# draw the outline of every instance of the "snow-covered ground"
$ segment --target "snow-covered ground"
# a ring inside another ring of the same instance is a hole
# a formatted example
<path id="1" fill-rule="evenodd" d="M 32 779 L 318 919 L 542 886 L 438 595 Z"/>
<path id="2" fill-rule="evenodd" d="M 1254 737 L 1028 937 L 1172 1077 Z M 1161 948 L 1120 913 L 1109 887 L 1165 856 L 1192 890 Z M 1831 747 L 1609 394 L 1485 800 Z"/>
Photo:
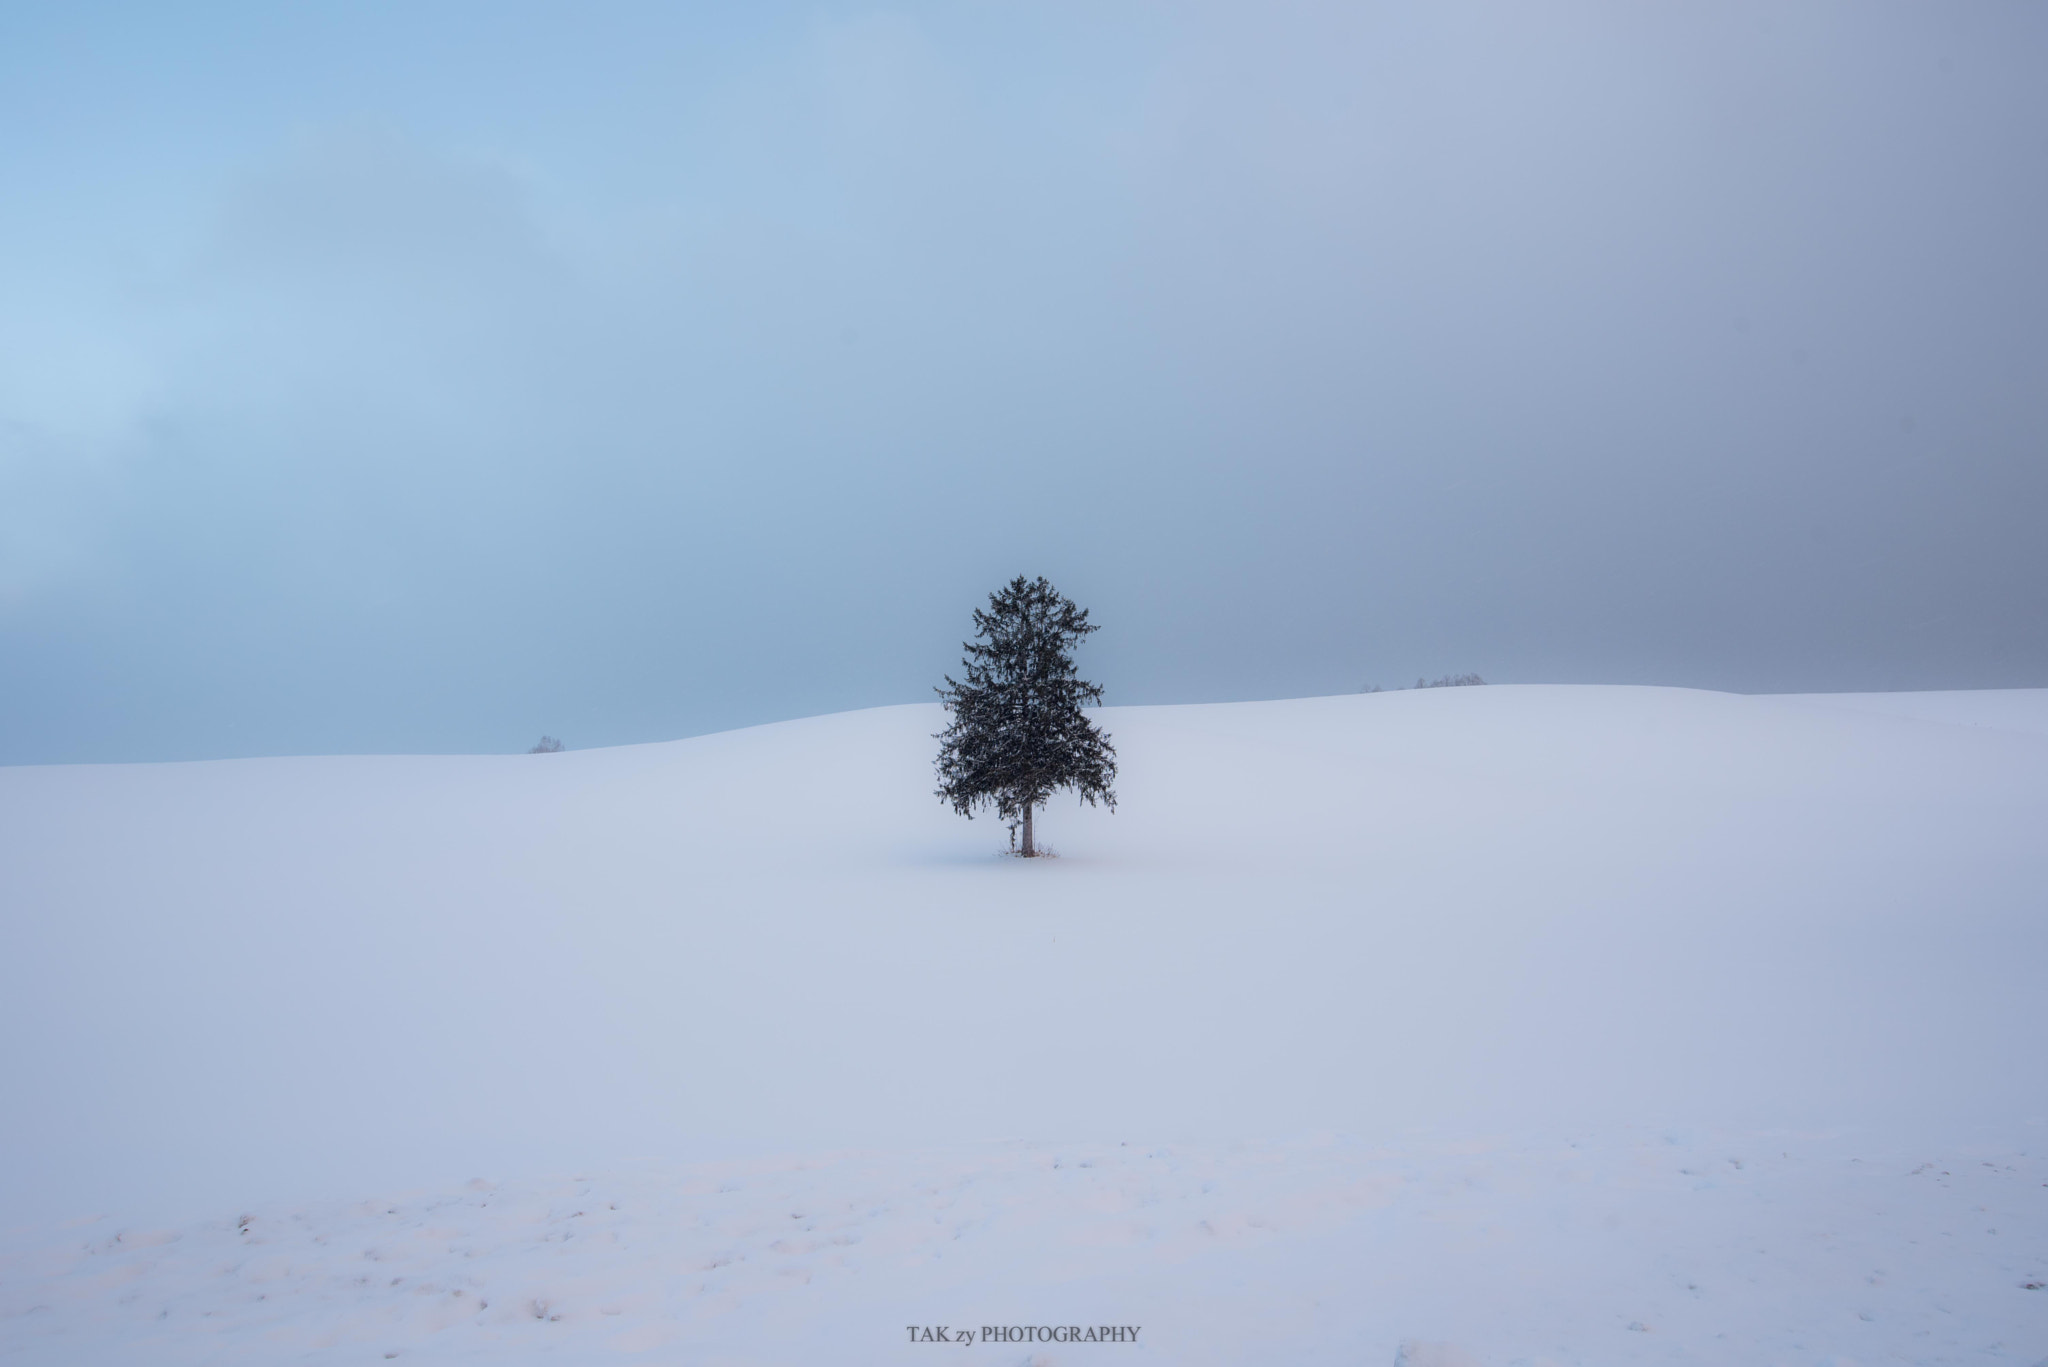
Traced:
<path id="1" fill-rule="evenodd" d="M 1003 860 L 1001 826 L 955 819 L 930 796 L 935 707 L 884 708 L 666 744 L 547 756 L 338 758 L 0 770 L 0 1357 L 31 1363 L 492 1361 L 1365 1363 L 2042 1361 L 2048 1344 L 2048 692 L 1758 698 L 1661 688 L 1483 687 L 1225 706 L 1105 709 L 1124 767 L 1116 814 L 1056 805 L 1041 827 L 1059 859 Z M 909 1326 L 1141 1326 L 1137 1342 L 909 1342 Z"/>

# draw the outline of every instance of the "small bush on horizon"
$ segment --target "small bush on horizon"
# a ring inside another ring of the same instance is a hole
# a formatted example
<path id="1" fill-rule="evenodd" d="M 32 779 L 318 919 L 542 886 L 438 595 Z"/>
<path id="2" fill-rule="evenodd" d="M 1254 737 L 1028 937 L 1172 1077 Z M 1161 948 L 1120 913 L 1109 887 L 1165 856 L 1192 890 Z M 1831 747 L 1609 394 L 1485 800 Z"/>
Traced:
<path id="1" fill-rule="evenodd" d="M 543 735 L 538 742 L 526 752 L 530 754 L 556 753 L 564 751 L 566 748 L 563 742 L 551 736 Z"/>
<path id="2" fill-rule="evenodd" d="M 1419 677 L 1412 688 L 1418 689 L 1469 686 L 1483 686 L 1486 682 L 1481 676 L 1475 673 L 1456 675 L 1446 675 L 1432 681 Z M 1372 694 L 1386 691 L 1376 684 L 1369 683 L 1361 686 L 1359 693 Z"/>

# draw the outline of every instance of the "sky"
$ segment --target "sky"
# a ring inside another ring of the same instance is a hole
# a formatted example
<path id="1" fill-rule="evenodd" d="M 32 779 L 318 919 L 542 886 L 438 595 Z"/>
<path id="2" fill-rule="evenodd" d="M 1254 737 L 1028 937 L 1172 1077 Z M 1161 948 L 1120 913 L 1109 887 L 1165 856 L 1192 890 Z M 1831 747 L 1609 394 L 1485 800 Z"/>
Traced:
<path id="1" fill-rule="evenodd" d="M 291 753 L 519 751 L 546 732 L 584 749 L 932 697 L 988 591 L 1016 574 L 1049 576 L 1101 625 L 1080 658 L 1113 705 L 1332 694 L 1470 670 L 1497 682 L 1611 682 L 1772 691 L 2048 686 L 2048 3 L 1087 3 L 441 4 L 0 5 L 0 763 L 142 761 Z"/>

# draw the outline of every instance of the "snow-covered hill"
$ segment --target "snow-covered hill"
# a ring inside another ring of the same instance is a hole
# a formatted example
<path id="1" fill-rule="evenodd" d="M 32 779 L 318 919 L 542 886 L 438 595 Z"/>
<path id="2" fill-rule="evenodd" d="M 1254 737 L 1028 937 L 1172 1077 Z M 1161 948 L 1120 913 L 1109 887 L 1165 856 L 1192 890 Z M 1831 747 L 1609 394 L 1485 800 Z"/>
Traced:
<path id="1" fill-rule="evenodd" d="M 883 708 L 665 744 L 546 756 L 335 758 L 0 770 L 0 1227 L 0 1354 L 27 1362 L 631 1359 L 664 1362 L 1156 1361 L 1389 1363 L 1449 1340 L 1476 1361 L 2037 1361 L 2047 1347 L 2048 1184 L 2048 692 L 1762 699 L 1664 688 L 1483 687 L 1225 706 L 1106 709 L 1124 769 L 1116 814 L 1055 804 L 1041 828 L 1059 859 L 1008 861 L 1001 826 L 953 818 L 930 794 L 935 707 Z M 909 1344 L 907 1325 L 1145 1325 L 1138 1344 Z"/>

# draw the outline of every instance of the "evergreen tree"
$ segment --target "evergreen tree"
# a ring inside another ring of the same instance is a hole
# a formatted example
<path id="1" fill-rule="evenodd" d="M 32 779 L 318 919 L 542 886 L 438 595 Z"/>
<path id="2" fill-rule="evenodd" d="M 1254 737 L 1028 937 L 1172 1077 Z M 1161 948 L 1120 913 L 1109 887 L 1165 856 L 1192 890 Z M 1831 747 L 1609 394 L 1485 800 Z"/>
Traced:
<path id="1" fill-rule="evenodd" d="M 1107 738 L 1083 715 L 1083 705 L 1100 701 L 1102 687 L 1079 679 L 1071 654 L 1074 643 L 1098 628 L 1042 576 L 1030 583 L 1021 576 L 990 596 L 990 610 L 973 612 L 977 641 L 964 643 L 965 682 L 948 677 L 939 692 L 952 720 L 935 738 L 943 742 L 936 763 L 940 798 L 971 819 L 976 806 L 992 805 L 1002 820 L 1022 819 L 1022 856 L 1035 856 L 1031 813 L 1056 790 L 1069 787 L 1092 806 L 1099 801 L 1114 811 L 1115 753 Z"/>

